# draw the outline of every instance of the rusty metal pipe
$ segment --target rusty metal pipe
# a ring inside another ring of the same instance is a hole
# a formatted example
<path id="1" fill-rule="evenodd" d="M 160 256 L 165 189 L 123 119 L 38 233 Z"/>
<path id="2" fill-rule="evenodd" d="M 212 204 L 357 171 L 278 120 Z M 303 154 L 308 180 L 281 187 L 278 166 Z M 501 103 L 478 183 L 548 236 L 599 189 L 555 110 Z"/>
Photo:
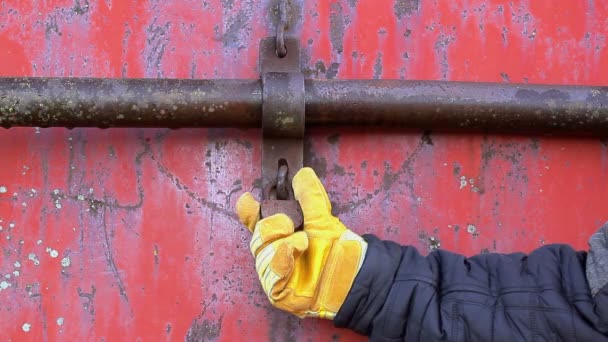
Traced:
<path id="1" fill-rule="evenodd" d="M 490 131 L 520 133 L 560 133 L 602 135 L 608 134 L 608 87 L 564 86 L 544 85 L 478 83 L 429 81 L 374 80 L 330 81 L 306 81 L 306 125 L 317 126 L 348 125 L 361 126 L 379 126 L 397 128 L 417 128 L 443 130 Z"/>
<path id="2" fill-rule="evenodd" d="M 0 78 L 0 125 L 4 127 L 26 126 L 41 127 L 169 127 L 173 128 L 186 127 L 259 127 L 261 123 L 262 101 L 261 82 L 257 80 L 228 80 L 127 79 L 63 78 Z"/>
<path id="3" fill-rule="evenodd" d="M 608 87 L 535 85 L 393 80 L 306 80 L 306 126 L 374 126 L 397 128 L 534 133 L 558 133 L 590 135 L 606 135 L 608 131 Z M 98 79 L 77 78 L 0 78 L 0 125 L 7 127 L 23 126 L 100 127 L 262 127 L 262 86 L 260 80 Z"/>

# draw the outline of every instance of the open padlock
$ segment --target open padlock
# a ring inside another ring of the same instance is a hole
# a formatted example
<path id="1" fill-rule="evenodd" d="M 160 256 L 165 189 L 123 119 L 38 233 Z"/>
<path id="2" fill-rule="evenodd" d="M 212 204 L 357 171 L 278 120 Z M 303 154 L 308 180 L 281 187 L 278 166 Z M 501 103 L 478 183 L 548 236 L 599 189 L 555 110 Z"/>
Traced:
<path id="1" fill-rule="evenodd" d="M 280 213 L 286 214 L 294 223 L 294 227 L 297 229 L 302 227 L 303 223 L 303 216 L 301 208 L 299 204 L 295 199 L 294 194 L 289 175 L 289 168 L 285 159 L 279 160 L 278 171 L 276 179 L 270 183 L 268 185 L 264 191 L 264 199 L 261 204 L 261 218 L 268 217 Z"/>

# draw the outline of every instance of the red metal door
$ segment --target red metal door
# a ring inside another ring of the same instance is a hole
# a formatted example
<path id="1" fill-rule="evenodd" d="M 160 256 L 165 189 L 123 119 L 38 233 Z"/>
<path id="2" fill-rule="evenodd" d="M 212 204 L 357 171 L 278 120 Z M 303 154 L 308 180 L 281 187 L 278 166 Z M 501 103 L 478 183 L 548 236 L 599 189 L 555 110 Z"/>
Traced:
<path id="1" fill-rule="evenodd" d="M 259 130 L 217 129 L 9 129 L 0 132 L 0 340 L 183 340 L 188 336 L 195 340 L 354 340 L 355 334 L 334 328 L 328 321 L 294 319 L 270 307 L 258 284 L 248 246 L 249 234 L 240 226 L 233 211 L 236 198 L 245 190 L 259 191 L 261 139 Z M 608 140 L 540 137 L 461 135 L 409 132 L 318 129 L 307 132 L 307 163 L 316 169 L 329 190 L 337 214 L 357 233 L 370 232 L 427 250 L 432 245 L 464 253 L 527 251 L 546 243 L 569 243 L 585 249 L 587 236 L 608 218 Z M 497 0 L 438 1 L 422 0 L 353 0 L 312 2 L 294 0 L 299 24 L 290 32 L 302 39 L 306 74 L 310 78 L 391 78 L 608 85 L 608 3 L 603 1 Z M 234 0 L 164 1 L 70 0 L 22 1 L 0 1 L 0 76 L 176 77 L 181 78 L 257 78 L 258 39 L 272 34 L 271 1 Z"/>

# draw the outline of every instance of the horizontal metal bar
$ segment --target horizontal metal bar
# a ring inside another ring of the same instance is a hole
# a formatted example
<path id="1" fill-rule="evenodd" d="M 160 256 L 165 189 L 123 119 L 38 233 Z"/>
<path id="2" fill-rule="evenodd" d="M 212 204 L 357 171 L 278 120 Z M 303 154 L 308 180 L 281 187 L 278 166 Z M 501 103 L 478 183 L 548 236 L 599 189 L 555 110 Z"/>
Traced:
<path id="1" fill-rule="evenodd" d="M 261 127 L 262 98 L 261 85 L 260 80 L 228 80 L 129 79 L 59 78 L 0 78 L 0 125 L 4 127 L 26 126 L 33 127 L 169 127 L 173 128 L 186 127 Z"/>
<path id="2" fill-rule="evenodd" d="M 476 83 L 429 81 L 378 80 L 306 80 L 306 126 L 375 126 L 393 128 L 510 132 L 517 133 L 562 133 L 580 135 L 606 135 L 608 131 L 608 87 Z M 99 79 L 73 78 L 0 78 L 0 125 L 7 127 L 23 126 L 102 127 L 262 127 L 262 86 L 260 80 Z"/>
<path id="3" fill-rule="evenodd" d="M 346 81 L 338 80 L 330 82 L 310 81 L 306 83 L 306 122 L 312 125 L 338 125 L 379 126 L 399 128 L 410 127 L 441 130 L 464 130 L 524 133 L 562 133 L 599 135 L 608 134 L 608 87 L 565 86 L 547 85 L 479 83 L 424 81 L 376 80 L 360 80 Z"/>

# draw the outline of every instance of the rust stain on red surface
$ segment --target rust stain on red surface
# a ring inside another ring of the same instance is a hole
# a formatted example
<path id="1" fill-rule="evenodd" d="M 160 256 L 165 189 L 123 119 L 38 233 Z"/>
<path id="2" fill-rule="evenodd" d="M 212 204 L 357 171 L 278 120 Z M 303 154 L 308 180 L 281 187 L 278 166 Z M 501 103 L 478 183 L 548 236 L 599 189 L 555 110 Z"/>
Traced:
<path id="1" fill-rule="evenodd" d="M 354 340 L 354 334 L 333 328 L 328 321 L 294 319 L 270 307 L 258 283 L 248 248 L 249 234 L 240 226 L 233 212 L 236 198 L 246 189 L 259 194 L 260 132 L 256 130 L 14 129 L 0 131 L 0 277 L 0 338 L 16 340 L 159 340 L 237 340 L 245 336 L 258 340 Z M 353 230 L 416 245 L 423 251 L 438 247 L 465 253 L 528 251 L 543 244 L 558 242 L 585 248 L 588 235 L 607 219 L 605 205 L 608 196 L 608 142 L 595 139 L 572 140 L 559 138 L 436 134 L 432 132 L 408 132 L 318 129 L 307 133 L 307 164 L 314 166 L 328 188 L 336 212 Z M 602 2 L 550 1 L 459 1 L 347 0 L 322 2 L 294 1 L 296 23 L 289 31 L 303 41 L 305 74 L 315 78 L 391 78 L 608 85 L 608 50 L 606 46 L 608 5 Z M 258 40 L 273 33 L 272 1 L 109 1 L 65 0 L 38 2 L 3 1 L 0 5 L 0 75 L 22 76 L 167 77 L 188 78 L 256 78 Z"/>

